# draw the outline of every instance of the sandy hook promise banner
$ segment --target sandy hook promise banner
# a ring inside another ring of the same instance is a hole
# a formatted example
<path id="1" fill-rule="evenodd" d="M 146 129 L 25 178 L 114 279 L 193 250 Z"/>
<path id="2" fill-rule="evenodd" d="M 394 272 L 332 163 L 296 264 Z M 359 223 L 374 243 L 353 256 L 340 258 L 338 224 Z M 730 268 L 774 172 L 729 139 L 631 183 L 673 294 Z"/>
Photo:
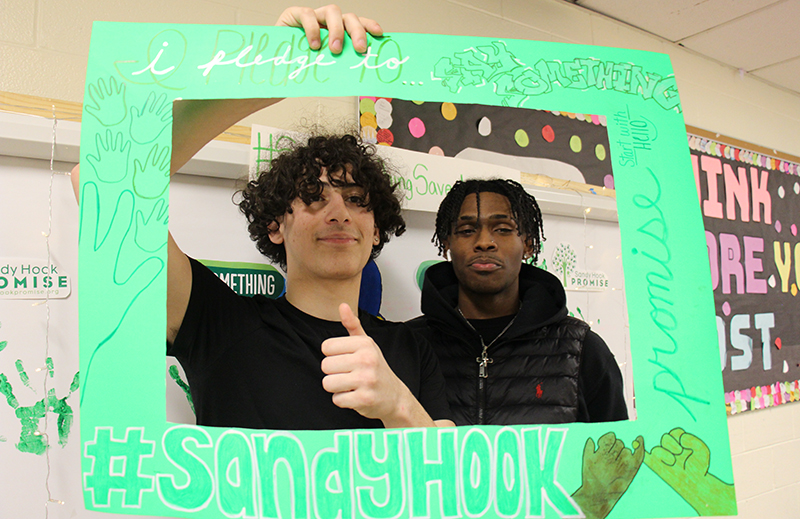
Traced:
<path id="1" fill-rule="evenodd" d="M 341 55 L 310 51 L 300 31 L 283 28 L 95 23 L 88 66 L 81 147 L 80 317 L 82 470 L 86 508 L 101 511 L 175 517 L 473 517 L 482 515 L 508 517 L 666 517 L 736 513 L 706 245 L 674 77 L 667 56 L 635 51 L 504 39 L 398 34 L 370 40 L 370 51 L 360 56 L 347 46 Z M 317 96 L 370 96 L 520 107 L 606 115 L 618 203 L 639 420 L 621 423 L 352 432 L 261 431 L 176 425 L 165 422 L 164 353 L 168 184 L 173 100 Z M 631 162 L 624 153 L 635 144 L 632 134 L 612 117 L 620 111 L 649 119 L 659 136 Z"/>

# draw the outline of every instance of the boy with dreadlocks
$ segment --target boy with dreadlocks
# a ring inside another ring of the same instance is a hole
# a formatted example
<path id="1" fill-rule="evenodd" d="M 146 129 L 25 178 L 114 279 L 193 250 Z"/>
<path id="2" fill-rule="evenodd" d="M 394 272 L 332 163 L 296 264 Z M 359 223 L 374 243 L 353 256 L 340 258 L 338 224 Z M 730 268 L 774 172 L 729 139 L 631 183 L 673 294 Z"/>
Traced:
<path id="1" fill-rule="evenodd" d="M 588 422 L 627 420 L 621 373 L 607 345 L 585 322 L 568 316 L 565 291 L 556 276 L 526 263 L 527 259 L 537 260 L 543 237 L 542 216 L 535 199 L 519 183 L 509 180 L 493 179 L 456 182 L 439 207 L 433 240 L 442 256 L 451 260 L 431 266 L 426 272 L 422 294 L 422 316 L 411 322 L 434 345 L 447 383 L 447 395 L 457 425 Z"/>

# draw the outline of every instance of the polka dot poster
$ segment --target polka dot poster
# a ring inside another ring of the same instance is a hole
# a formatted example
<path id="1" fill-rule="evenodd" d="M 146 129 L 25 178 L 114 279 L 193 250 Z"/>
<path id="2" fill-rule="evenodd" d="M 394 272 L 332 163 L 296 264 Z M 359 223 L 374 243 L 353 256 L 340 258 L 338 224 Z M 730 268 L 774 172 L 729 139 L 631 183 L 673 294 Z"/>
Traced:
<path id="1" fill-rule="evenodd" d="M 391 112 L 391 126 L 381 126 L 381 118 L 376 118 L 378 128 L 390 130 L 394 135 L 393 146 L 431 154 L 431 150 L 452 157 L 467 149 L 483 150 L 513 156 L 552 159 L 574 166 L 581 174 L 583 183 L 609 188 L 613 186 L 612 164 L 607 152 L 609 145 L 605 117 L 591 114 L 580 114 L 564 112 L 531 110 L 491 106 L 452 103 L 407 101 L 396 99 L 386 102 L 392 106 L 383 110 Z M 377 101 L 365 97 L 360 100 L 363 121 L 365 104 L 376 114 L 379 109 Z M 376 128 L 370 118 L 369 125 L 362 123 L 362 137 L 365 127 Z"/>
<path id="2" fill-rule="evenodd" d="M 360 114 L 359 121 L 361 136 L 362 140 L 367 143 L 391 146 L 394 142 L 394 134 L 391 128 L 394 122 L 392 115 L 392 108 L 391 99 L 368 97 L 361 97 L 359 100 L 359 110 Z"/>

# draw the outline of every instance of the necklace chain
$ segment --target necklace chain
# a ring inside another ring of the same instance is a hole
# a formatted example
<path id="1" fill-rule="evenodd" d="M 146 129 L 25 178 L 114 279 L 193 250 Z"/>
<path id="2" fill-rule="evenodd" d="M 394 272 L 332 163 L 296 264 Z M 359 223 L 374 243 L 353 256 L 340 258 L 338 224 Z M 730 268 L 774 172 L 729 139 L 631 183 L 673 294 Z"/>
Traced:
<path id="1" fill-rule="evenodd" d="M 484 340 L 483 337 L 474 327 L 464 315 L 459 306 L 455 308 L 470 328 L 477 333 L 481 342 L 482 348 L 481 356 L 476 358 L 479 365 L 479 378 L 488 378 L 488 364 L 493 363 L 493 359 L 488 356 L 488 348 L 492 346 L 513 324 L 519 314 L 515 314 L 513 318 L 497 336 L 487 345 Z"/>

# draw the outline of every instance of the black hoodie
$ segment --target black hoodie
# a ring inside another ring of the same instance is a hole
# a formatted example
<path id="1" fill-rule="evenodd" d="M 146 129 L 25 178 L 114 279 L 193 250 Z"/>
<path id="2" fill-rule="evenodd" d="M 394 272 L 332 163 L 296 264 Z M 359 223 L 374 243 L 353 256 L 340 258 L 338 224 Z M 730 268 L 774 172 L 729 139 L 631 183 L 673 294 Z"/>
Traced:
<path id="1" fill-rule="evenodd" d="M 543 270 L 523 263 L 520 275 L 520 309 L 516 316 L 496 319 L 467 321 L 457 310 L 458 282 L 450 262 L 443 262 L 432 266 L 426 272 L 422 294 L 422 316 L 408 323 L 431 342 L 438 356 L 447 384 L 447 395 L 457 425 L 588 422 L 610 421 L 628 419 L 621 373 L 608 347 L 584 322 L 568 316 L 565 292 L 558 278 Z M 476 328 L 486 336 L 486 354 L 482 355 L 484 343 Z"/>

